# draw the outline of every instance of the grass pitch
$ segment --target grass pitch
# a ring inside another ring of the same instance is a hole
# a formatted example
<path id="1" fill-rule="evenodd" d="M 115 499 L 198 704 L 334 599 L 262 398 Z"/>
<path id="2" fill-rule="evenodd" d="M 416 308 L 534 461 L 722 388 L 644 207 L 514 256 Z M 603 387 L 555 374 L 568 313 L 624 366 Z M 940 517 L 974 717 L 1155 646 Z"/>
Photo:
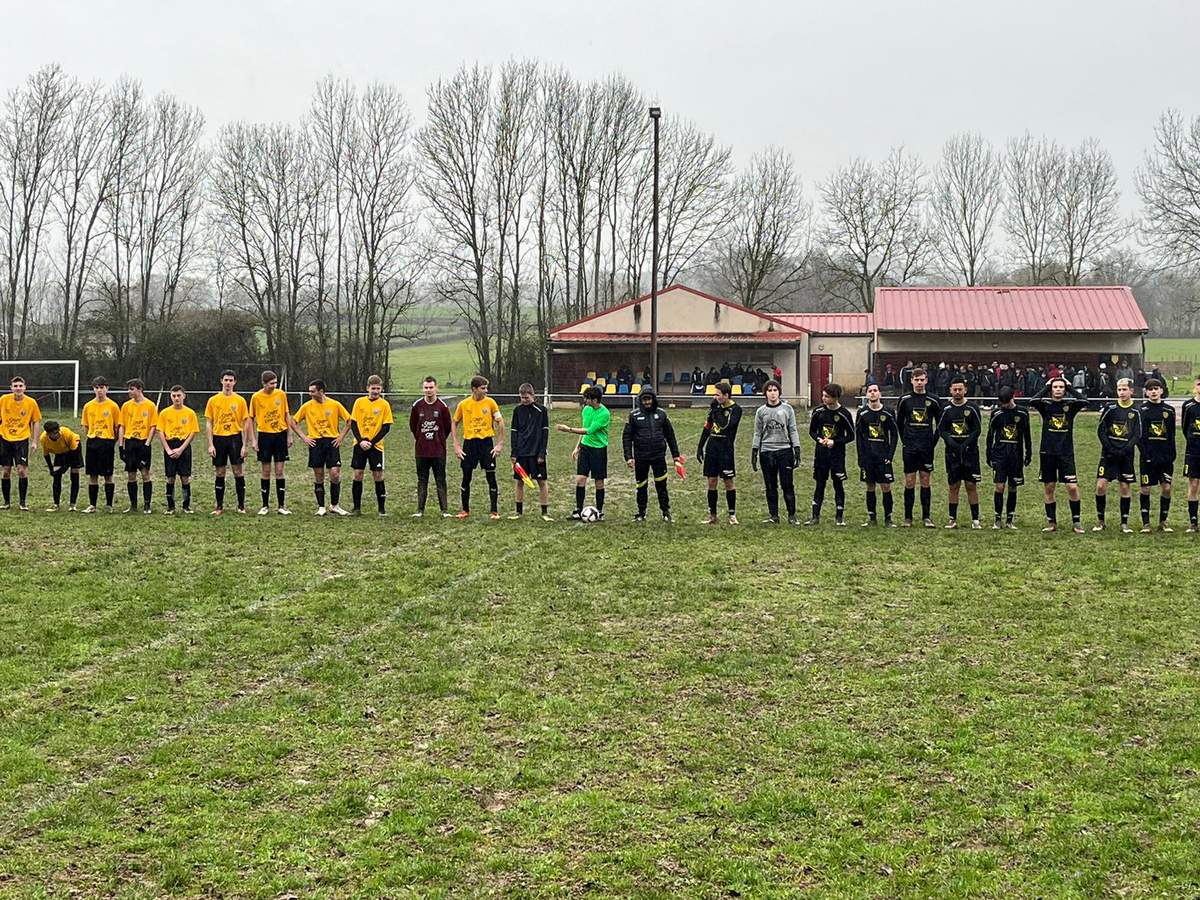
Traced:
<path id="1" fill-rule="evenodd" d="M 764 528 L 761 488 L 741 438 L 740 527 L 702 528 L 703 486 L 697 466 L 671 485 L 677 524 L 631 525 L 633 483 L 612 452 L 606 523 L 570 525 L 570 436 L 551 441 L 552 506 L 559 522 L 412 519 L 412 464 L 404 437 L 389 442 L 389 519 L 316 519 L 302 458 L 290 464 L 290 518 L 208 517 L 212 476 L 198 463 L 195 517 L 0 514 L 3 620 L 0 626 L 0 893 L 16 896 L 375 896 L 504 895 L 771 896 L 1193 896 L 1200 892 L 1199 615 L 1181 483 L 1170 535 L 1043 535 L 1039 488 L 1022 489 L 1018 532 L 861 529 L 862 487 L 849 484 L 850 528 Z M 1082 416 L 1076 428 L 1086 524 L 1091 524 L 1095 417 Z M 690 458 L 702 414 L 679 411 L 673 416 Z M 35 510 L 48 500 L 48 479 L 34 467 Z M 512 479 L 501 477 L 501 510 L 512 511 Z M 935 517 L 945 521 L 944 487 L 935 475 Z M 806 466 L 798 486 L 802 514 L 812 493 Z M 486 511 L 485 483 L 476 475 L 474 510 Z M 249 506 L 257 506 L 257 475 L 249 479 Z"/>

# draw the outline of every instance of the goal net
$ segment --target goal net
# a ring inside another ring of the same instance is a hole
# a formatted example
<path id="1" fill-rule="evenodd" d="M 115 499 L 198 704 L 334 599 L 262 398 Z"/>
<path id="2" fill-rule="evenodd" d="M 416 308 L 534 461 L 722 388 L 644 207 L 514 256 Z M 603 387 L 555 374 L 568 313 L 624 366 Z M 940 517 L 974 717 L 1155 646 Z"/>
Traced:
<path id="1" fill-rule="evenodd" d="M 26 393 L 38 402 L 39 406 L 49 409 L 65 410 L 69 408 L 73 417 L 79 416 L 80 360 L 23 360 L 0 360 L 0 379 L 5 393 L 13 377 L 19 375 L 26 380 Z"/>

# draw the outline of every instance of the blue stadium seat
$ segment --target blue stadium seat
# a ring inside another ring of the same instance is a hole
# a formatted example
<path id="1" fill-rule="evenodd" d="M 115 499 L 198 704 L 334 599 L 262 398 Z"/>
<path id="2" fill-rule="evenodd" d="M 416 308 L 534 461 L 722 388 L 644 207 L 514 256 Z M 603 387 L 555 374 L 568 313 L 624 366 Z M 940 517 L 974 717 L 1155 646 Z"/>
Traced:
<path id="1" fill-rule="evenodd" d="M 662 382 L 665 384 L 670 385 L 674 383 L 674 376 L 672 372 L 665 372 L 662 377 Z"/>
<path id="2" fill-rule="evenodd" d="M 680 376 L 679 383 L 682 385 L 687 385 L 691 383 L 691 372 L 683 371 Z"/>
<path id="3" fill-rule="evenodd" d="M 630 385 L 622 383 L 618 387 L 618 394 L 622 394 L 622 395 L 630 393 Z"/>

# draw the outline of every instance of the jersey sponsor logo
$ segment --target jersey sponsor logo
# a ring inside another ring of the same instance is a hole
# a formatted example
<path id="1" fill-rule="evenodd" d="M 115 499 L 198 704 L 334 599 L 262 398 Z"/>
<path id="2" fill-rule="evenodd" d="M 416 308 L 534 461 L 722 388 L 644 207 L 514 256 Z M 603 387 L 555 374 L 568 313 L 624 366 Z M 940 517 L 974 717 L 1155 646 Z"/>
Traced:
<path id="1" fill-rule="evenodd" d="M 1017 429 L 1015 425 L 1003 425 L 1003 436 L 1005 440 L 1015 440 L 1017 435 Z"/>
<path id="2" fill-rule="evenodd" d="M 954 435 L 960 436 L 966 434 L 966 426 L 964 421 L 955 421 L 950 424 Z"/>
<path id="3" fill-rule="evenodd" d="M 918 410 L 914 409 L 911 413 L 912 421 L 917 424 L 923 424 L 926 420 L 927 414 L 927 410 Z"/>
<path id="4" fill-rule="evenodd" d="M 1113 421 L 1110 425 L 1109 430 L 1111 436 L 1119 438 L 1126 437 L 1128 434 L 1128 427 L 1126 423 Z"/>
<path id="5" fill-rule="evenodd" d="M 821 430 L 823 439 L 833 439 L 836 431 L 835 427 L 830 425 L 824 425 Z"/>
<path id="6" fill-rule="evenodd" d="M 883 435 L 883 428 L 880 424 L 872 423 L 868 423 L 868 433 L 870 438 L 875 439 L 882 439 Z"/>
<path id="7" fill-rule="evenodd" d="M 1165 423 L 1159 422 L 1151 422 L 1149 428 L 1151 435 L 1159 437 L 1165 436 L 1166 432 Z"/>
<path id="8" fill-rule="evenodd" d="M 1067 418 L 1065 414 L 1063 415 L 1051 415 L 1050 420 L 1051 428 L 1057 431 L 1061 431 L 1066 429 Z"/>

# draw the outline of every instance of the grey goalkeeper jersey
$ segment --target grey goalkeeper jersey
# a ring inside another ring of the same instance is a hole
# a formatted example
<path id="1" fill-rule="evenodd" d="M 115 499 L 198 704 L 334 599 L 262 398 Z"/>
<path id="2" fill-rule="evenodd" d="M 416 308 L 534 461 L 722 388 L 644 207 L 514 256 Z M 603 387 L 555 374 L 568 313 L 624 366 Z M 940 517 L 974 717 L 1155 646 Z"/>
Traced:
<path id="1" fill-rule="evenodd" d="M 800 446 L 800 441 L 794 409 L 787 403 L 781 402 L 775 406 L 764 404 L 756 409 L 752 445 L 752 450 L 769 451 L 780 450 Z"/>

